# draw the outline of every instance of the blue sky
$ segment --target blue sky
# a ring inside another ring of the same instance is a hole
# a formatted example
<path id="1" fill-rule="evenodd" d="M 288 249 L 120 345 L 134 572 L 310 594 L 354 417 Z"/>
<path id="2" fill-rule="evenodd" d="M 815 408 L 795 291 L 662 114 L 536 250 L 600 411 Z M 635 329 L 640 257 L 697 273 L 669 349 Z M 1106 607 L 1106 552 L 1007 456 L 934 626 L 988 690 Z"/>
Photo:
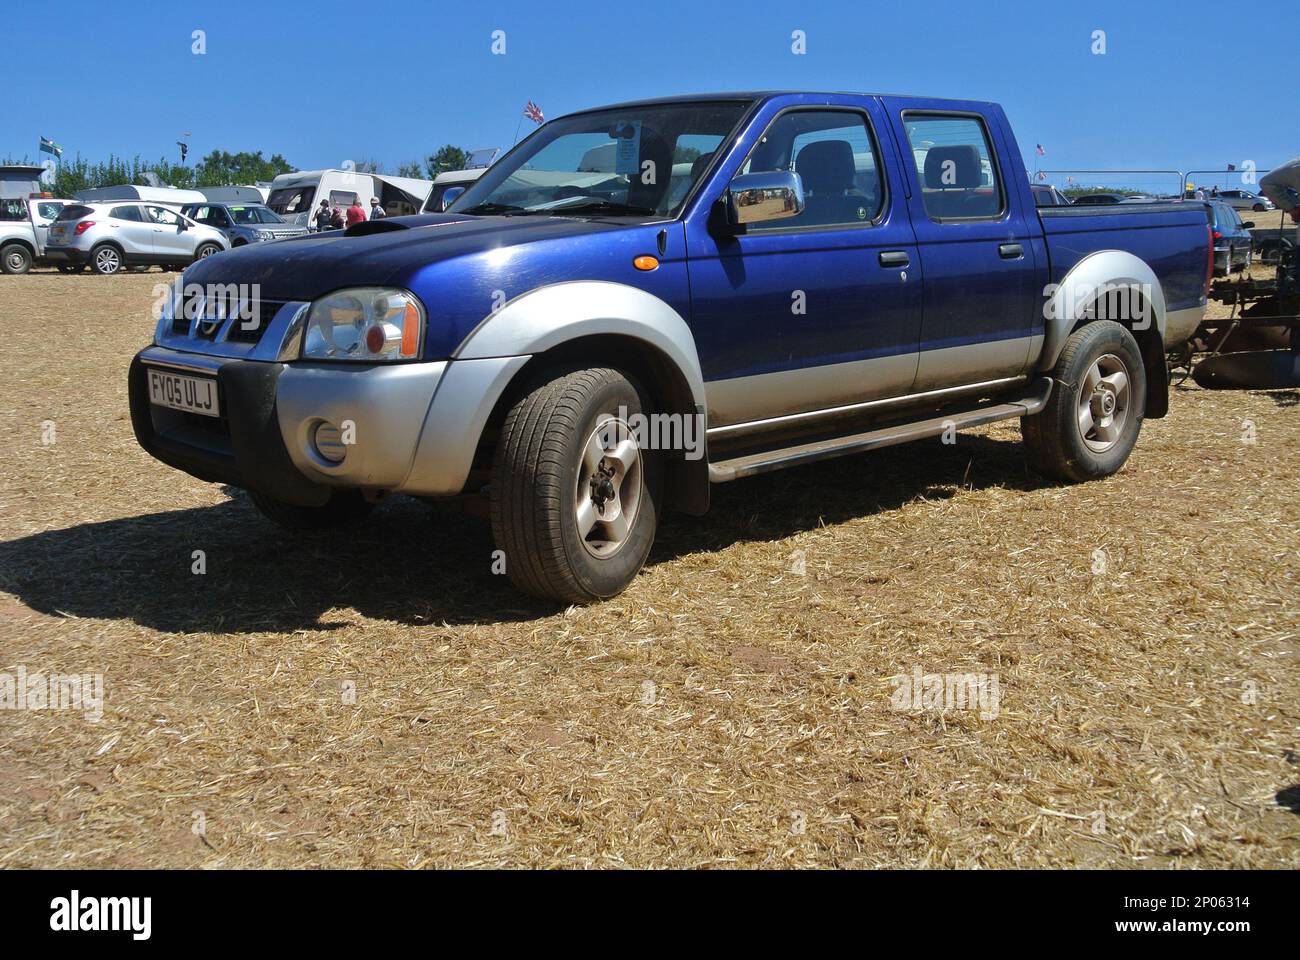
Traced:
<path id="1" fill-rule="evenodd" d="M 279 153 L 304 170 L 375 158 L 391 169 L 449 142 L 469 148 L 511 145 L 525 101 L 534 99 L 549 117 L 605 102 L 687 92 L 776 88 L 895 92 L 996 100 L 1006 106 L 1030 170 L 1036 142 L 1045 145 L 1044 168 L 1218 168 L 1252 159 L 1261 170 L 1300 154 L 1293 102 L 1300 65 L 1296 0 L 1263 0 L 1239 7 L 1204 0 L 1067 3 L 938 2 L 706 0 L 641 3 L 436 3 L 425 0 L 370 0 L 364 3 L 293 0 L 114 4 L 69 0 L 56 5 L 14 0 L 6 3 L 5 100 L 0 156 L 36 157 L 38 137 L 51 136 L 71 155 L 176 157 L 176 139 L 191 130 L 191 160 L 215 148 Z M 206 30 L 207 54 L 191 54 L 192 31 Z M 491 54 L 492 31 L 505 30 L 506 54 Z M 791 53 L 793 30 L 807 34 L 807 54 Z M 1106 54 L 1091 53 L 1095 30 L 1106 31 Z"/>

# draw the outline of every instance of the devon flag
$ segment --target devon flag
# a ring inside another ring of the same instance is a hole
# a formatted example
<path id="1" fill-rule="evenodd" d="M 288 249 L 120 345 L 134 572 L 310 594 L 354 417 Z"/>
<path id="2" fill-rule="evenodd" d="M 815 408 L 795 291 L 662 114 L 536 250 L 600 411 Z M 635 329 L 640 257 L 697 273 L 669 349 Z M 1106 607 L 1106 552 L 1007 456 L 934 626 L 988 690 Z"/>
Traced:
<path id="1" fill-rule="evenodd" d="M 47 138 L 41 136 L 39 151 L 51 154 L 60 158 L 64 148 Z"/>

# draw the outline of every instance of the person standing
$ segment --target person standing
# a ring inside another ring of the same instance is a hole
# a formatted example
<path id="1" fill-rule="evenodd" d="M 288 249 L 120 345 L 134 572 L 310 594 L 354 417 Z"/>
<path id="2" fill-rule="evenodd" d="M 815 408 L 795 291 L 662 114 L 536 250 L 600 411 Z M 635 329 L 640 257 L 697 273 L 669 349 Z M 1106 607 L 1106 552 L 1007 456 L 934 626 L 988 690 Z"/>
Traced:
<path id="1" fill-rule="evenodd" d="M 331 228 L 331 212 L 329 203 L 327 199 L 322 199 L 314 215 L 314 224 L 317 232 L 322 232 Z"/>
<path id="2" fill-rule="evenodd" d="M 346 226 L 350 228 L 366 220 L 366 215 L 365 211 L 361 205 L 359 197 L 356 197 L 346 211 Z"/>
<path id="3" fill-rule="evenodd" d="M 335 229 L 342 229 L 345 225 L 345 221 L 343 212 L 337 204 L 333 204 L 331 208 L 331 227 Z"/>
<path id="4" fill-rule="evenodd" d="M 378 198 L 371 197 L 371 206 L 369 216 L 370 221 L 386 218 L 386 213 L 380 204 Z"/>

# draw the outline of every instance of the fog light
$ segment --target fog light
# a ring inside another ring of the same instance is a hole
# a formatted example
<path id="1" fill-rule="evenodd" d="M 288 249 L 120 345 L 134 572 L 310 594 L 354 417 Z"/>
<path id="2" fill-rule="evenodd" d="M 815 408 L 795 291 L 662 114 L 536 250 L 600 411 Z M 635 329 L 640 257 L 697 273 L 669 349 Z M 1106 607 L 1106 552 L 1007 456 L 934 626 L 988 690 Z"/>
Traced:
<path id="1" fill-rule="evenodd" d="M 339 429 L 331 423 L 323 421 L 316 426 L 313 436 L 313 442 L 316 452 L 324 459 L 333 463 L 340 463 L 345 459 L 346 449 Z"/>

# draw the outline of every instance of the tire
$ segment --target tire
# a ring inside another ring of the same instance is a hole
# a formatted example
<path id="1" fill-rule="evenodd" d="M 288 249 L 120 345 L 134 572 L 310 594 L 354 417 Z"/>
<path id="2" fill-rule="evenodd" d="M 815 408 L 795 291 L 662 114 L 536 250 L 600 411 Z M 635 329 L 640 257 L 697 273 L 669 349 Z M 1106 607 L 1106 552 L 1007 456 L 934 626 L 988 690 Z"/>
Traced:
<path id="1" fill-rule="evenodd" d="M 60 273 L 69 274 L 77 274 L 82 273 L 85 269 L 85 264 L 60 264 L 56 266 Z"/>
<path id="2" fill-rule="evenodd" d="M 1261 203 L 1257 203 L 1253 205 L 1252 210 L 1255 212 L 1266 212 L 1265 206 Z"/>
<path id="3" fill-rule="evenodd" d="M 196 250 L 194 258 L 195 263 L 212 255 L 222 252 L 222 248 L 218 244 L 212 243 L 202 243 Z"/>
<path id="4" fill-rule="evenodd" d="M 92 249 L 89 259 L 92 270 L 96 273 L 102 275 L 113 275 L 121 272 L 124 266 L 124 258 L 121 250 L 110 244 L 102 244 Z"/>
<path id="5" fill-rule="evenodd" d="M 0 269 L 6 274 L 15 275 L 27 273 L 32 266 L 32 255 L 30 250 L 25 246 L 19 243 L 12 243 L 0 248 Z"/>
<path id="6" fill-rule="evenodd" d="M 1146 376 L 1139 348 L 1130 331 L 1114 321 L 1100 321 L 1087 324 L 1068 338 L 1053 372 L 1054 388 L 1046 407 L 1037 414 L 1020 418 L 1029 465 L 1047 477 L 1068 482 L 1085 482 L 1114 474 L 1126 463 L 1140 432 L 1146 400 Z"/>
<path id="7" fill-rule="evenodd" d="M 263 516 L 284 529 L 297 532 L 331 529 L 346 526 L 364 519 L 374 509 L 374 504 L 369 501 L 357 490 L 334 490 L 326 504 L 316 507 L 307 507 L 288 503 L 255 491 L 248 491 L 251 500 Z"/>
<path id="8" fill-rule="evenodd" d="M 630 419 L 650 409 L 639 388 L 620 371 L 605 368 L 555 370 L 514 405 L 504 420 L 494 458 L 490 488 L 490 517 L 495 543 L 504 553 L 507 573 L 515 586 L 534 597 L 581 605 L 619 594 L 630 584 L 645 562 L 656 533 L 662 485 L 662 459 L 656 452 L 641 449 Z M 623 407 L 629 419 L 618 419 Z"/>

